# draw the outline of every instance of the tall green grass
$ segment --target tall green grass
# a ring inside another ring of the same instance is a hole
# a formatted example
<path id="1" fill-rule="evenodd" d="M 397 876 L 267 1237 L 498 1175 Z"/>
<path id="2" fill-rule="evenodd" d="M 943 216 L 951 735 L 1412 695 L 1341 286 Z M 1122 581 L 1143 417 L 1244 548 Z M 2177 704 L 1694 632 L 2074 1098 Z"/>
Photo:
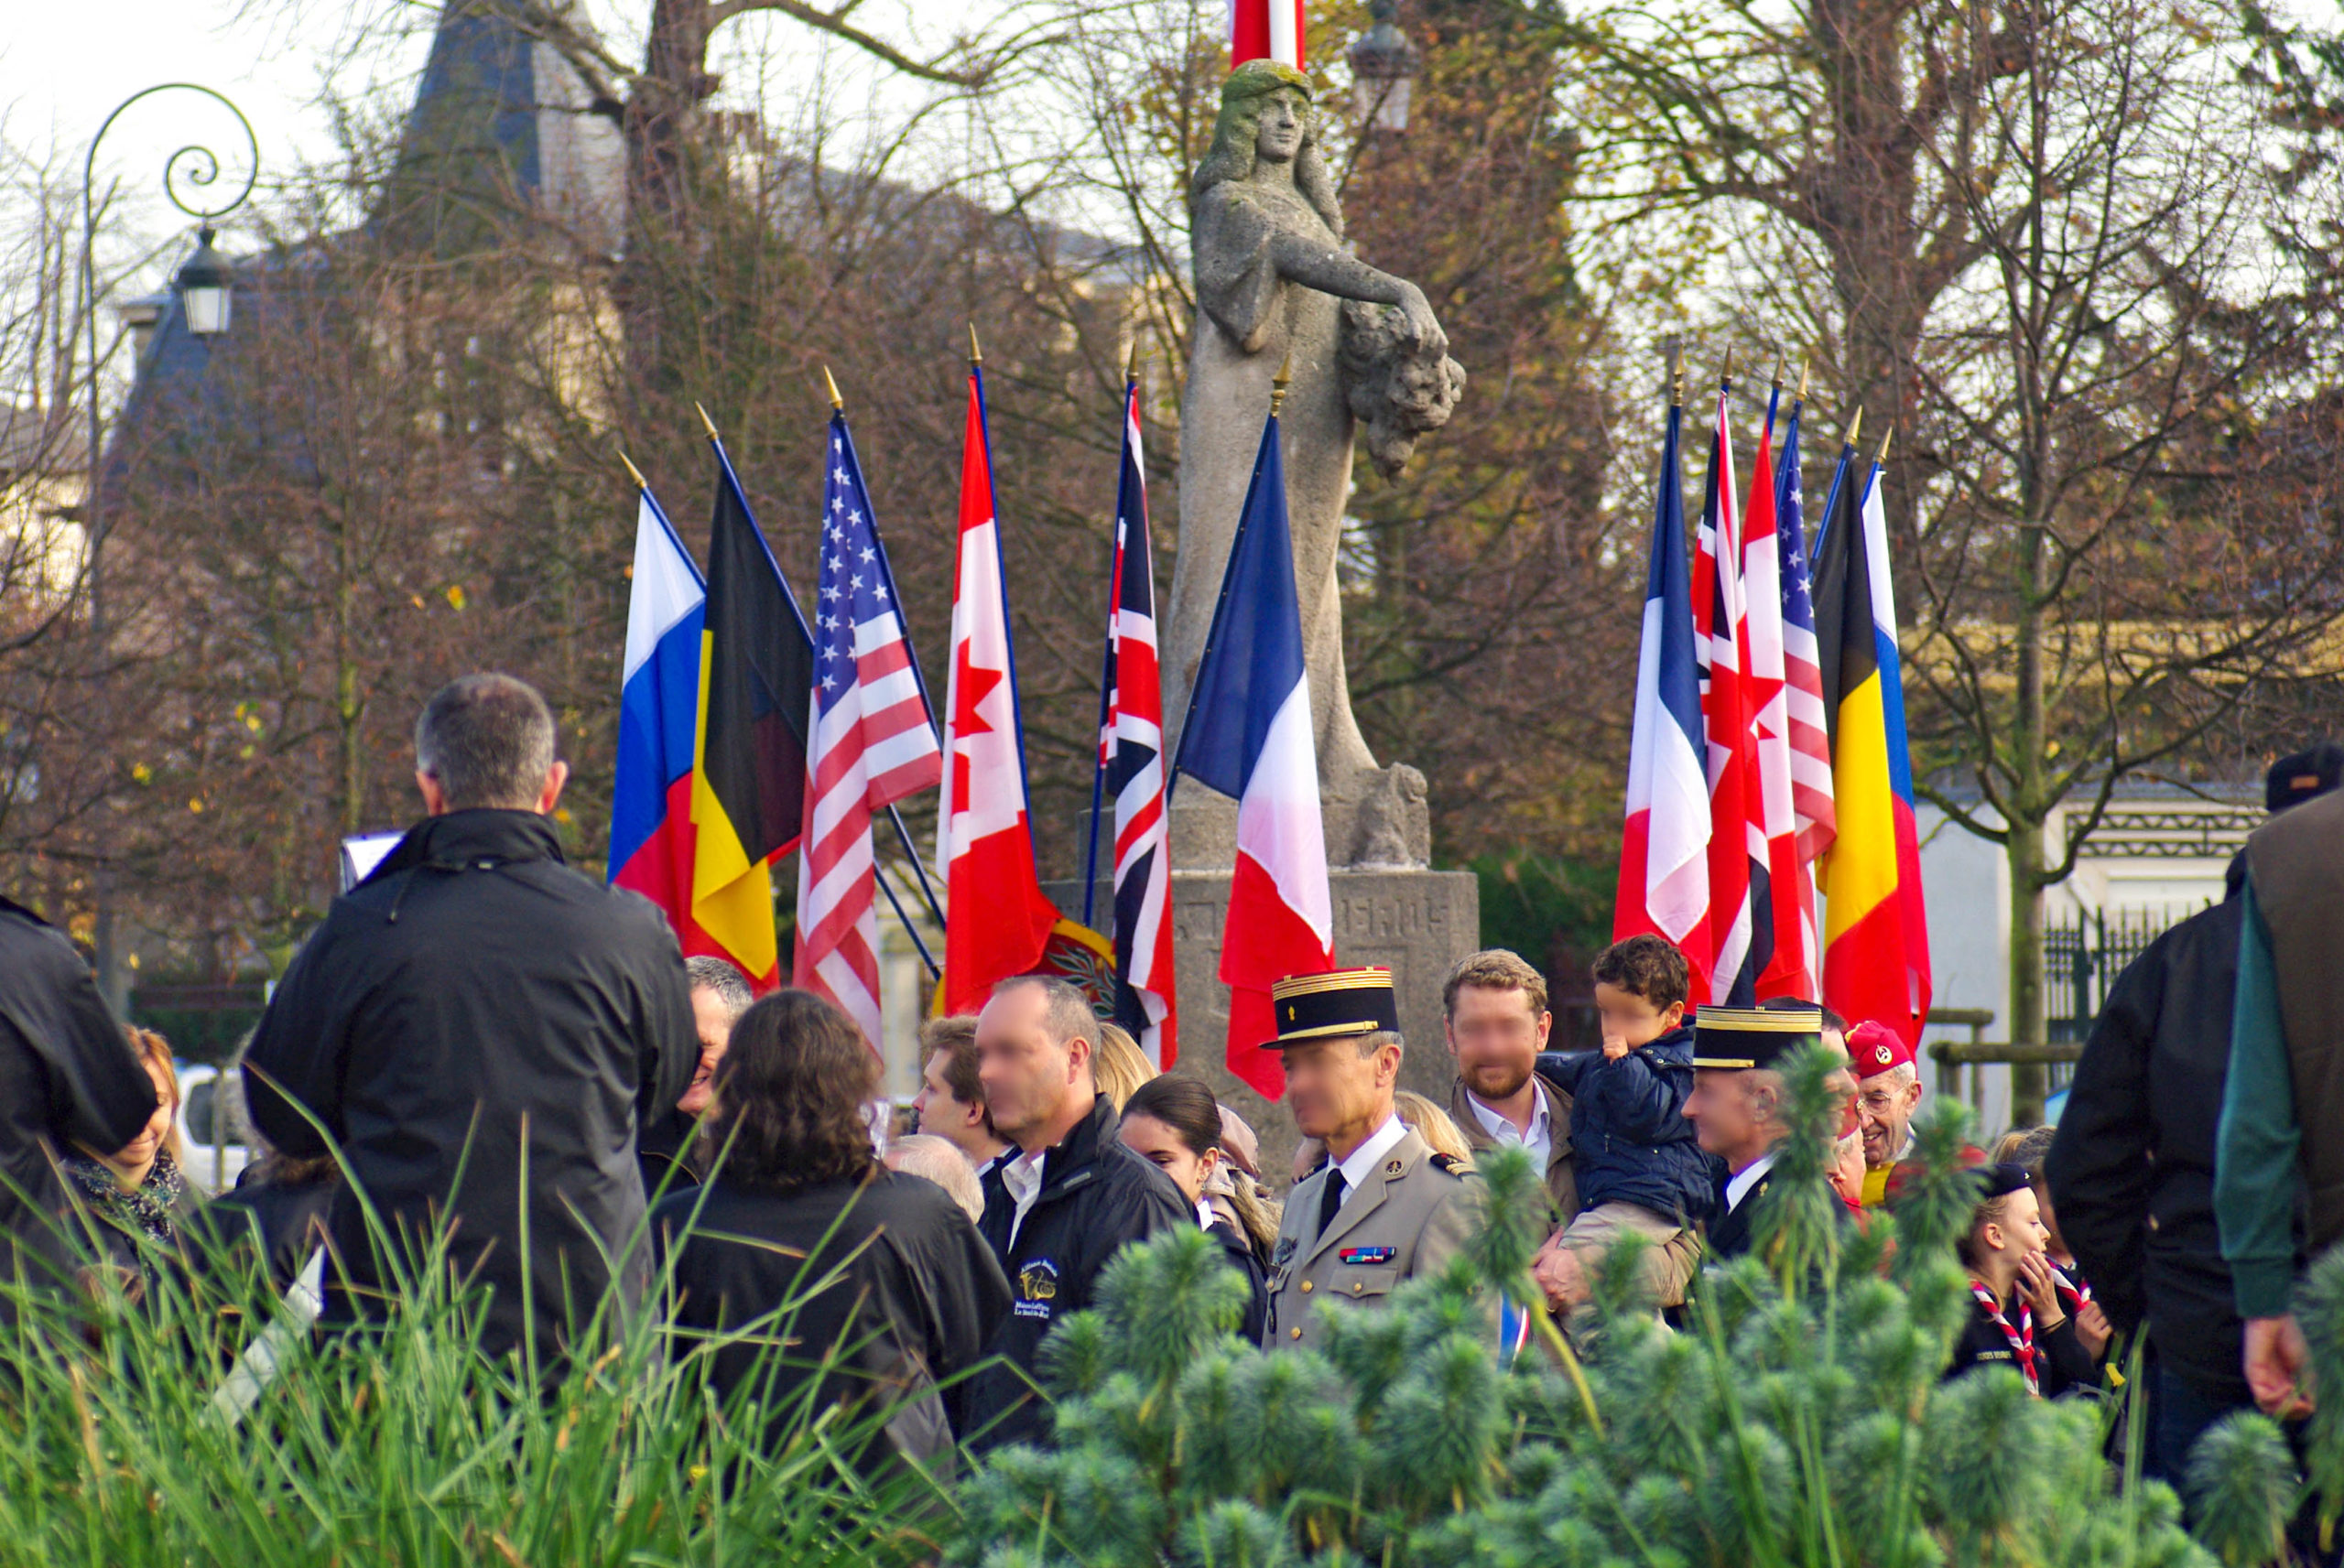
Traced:
<path id="1" fill-rule="evenodd" d="M 390 1247 L 406 1285 L 369 1333 L 290 1334 L 283 1367 L 242 1420 L 225 1416 L 213 1399 L 232 1363 L 284 1307 L 247 1248 L 195 1272 L 151 1257 L 153 1284 L 140 1293 L 99 1270 L 92 1285 L 63 1291 L 49 1281 L 0 1281 L 0 1564 L 276 1568 L 276 1564 L 522 1565 L 905 1563 L 930 1560 L 956 1524 L 948 1481 L 900 1465 L 874 1481 L 848 1459 L 892 1412 L 873 1400 L 851 1413 L 814 1408 L 811 1396 L 768 1411 L 748 1389 L 721 1408 L 705 1383 L 704 1362 L 735 1342 L 785 1343 L 798 1305 L 838 1276 L 803 1277 L 790 1299 L 737 1332 L 683 1343 L 661 1328 L 662 1278 L 642 1312 L 585 1303 L 564 1355 L 490 1357 L 478 1348 L 486 1294 L 448 1277 L 444 1234 L 419 1249 Z M 841 1359 L 851 1346 L 796 1346 L 788 1354 L 817 1366 Z"/>

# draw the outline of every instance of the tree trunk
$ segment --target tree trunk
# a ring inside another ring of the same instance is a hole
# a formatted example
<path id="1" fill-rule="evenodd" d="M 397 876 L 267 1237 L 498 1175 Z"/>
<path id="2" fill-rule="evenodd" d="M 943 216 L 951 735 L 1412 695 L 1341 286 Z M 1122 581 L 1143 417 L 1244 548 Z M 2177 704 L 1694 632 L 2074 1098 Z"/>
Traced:
<path id="1" fill-rule="evenodd" d="M 2005 849 L 2010 875 L 2009 979 L 2008 1038 L 2014 1043 L 2041 1043 L 2046 1033 L 2043 965 L 2043 824 L 2014 821 L 2009 825 Z M 2038 1062 L 2012 1065 L 2012 1125 L 2017 1129 L 2041 1123 L 2047 1082 L 2046 1067 Z"/>

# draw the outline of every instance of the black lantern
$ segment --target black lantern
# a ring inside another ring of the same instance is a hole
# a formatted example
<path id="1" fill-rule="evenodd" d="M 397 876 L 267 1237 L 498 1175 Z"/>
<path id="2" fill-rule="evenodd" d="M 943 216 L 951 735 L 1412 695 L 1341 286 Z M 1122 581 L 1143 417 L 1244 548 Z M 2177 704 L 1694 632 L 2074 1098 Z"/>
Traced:
<path id="1" fill-rule="evenodd" d="M 1399 0 L 1368 0 L 1372 25 L 1349 49 L 1346 55 L 1354 77 L 1354 109 L 1362 133 L 1374 131 L 1405 132 L 1407 125 L 1412 81 L 1420 67 L 1420 52 L 1394 24 Z"/>
<path id="2" fill-rule="evenodd" d="M 194 337 L 210 338 L 224 334 L 229 329 L 233 299 L 232 277 L 229 268 L 212 244 L 216 232 L 207 225 L 200 230 L 198 248 L 179 271 L 176 281 L 182 300 L 188 330 Z"/>

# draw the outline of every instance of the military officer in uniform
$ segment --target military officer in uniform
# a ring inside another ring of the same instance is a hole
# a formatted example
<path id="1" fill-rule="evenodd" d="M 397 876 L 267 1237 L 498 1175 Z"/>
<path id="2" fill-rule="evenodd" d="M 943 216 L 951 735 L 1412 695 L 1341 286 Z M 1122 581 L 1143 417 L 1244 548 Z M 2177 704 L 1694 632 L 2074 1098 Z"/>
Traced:
<path id="1" fill-rule="evenodd" d="M 1795 1007 L 1767 1010 L 1702 1006 L 1696 1012 L 1692 1066 L 1696 1079 L 1682 1113 L 1695 1123 L 1700 1147 L 1723 1161 L 1726 1174 L 1707 1227 L 1707 1248 L 1711 1261 L 1727 1261 L 1752 1250 L 1754 1206 L 1765 1191 L 1778 1145 L 1791 1131 L 1779 1064 L 1796 1047 L 1818 1041 L 1822 1025 L 1820 1009 Z"/>
<path id="2" fill-rule="evenodd" d="M 1394 1092 L 1404 1049 L 1388 969 L 1364 968 L 1287 979 L 1272 988 L 1277 1037 L 1262 1047 L 1282 1053 L 1289 1105 L 1302 1135 L 1324 1141 L 1328 1161 L 1296 1187 L 1286 1204 L 1272 1261 L 1267 1346 L 1310 1346 L 1319 1333 L 1317 1303 L 1330 1299 L 1363 1308 L 1381 1307 L 1401 1280 L 1442 1271 L 1476 1224 L 1469 1167 L 1432 1150 L 1395 1115 Z"/>

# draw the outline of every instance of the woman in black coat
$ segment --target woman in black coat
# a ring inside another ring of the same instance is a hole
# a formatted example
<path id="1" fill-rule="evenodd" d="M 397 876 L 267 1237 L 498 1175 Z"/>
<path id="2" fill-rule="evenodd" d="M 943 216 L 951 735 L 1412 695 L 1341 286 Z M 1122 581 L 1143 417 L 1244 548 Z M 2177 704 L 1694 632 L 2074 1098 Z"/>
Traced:
<path id="1" fill-rule="evenodd" d="M 852 1022 L 829 1001 L 795 989 L 763 998 L 739 1019 L 713 1080 L 714 1108 L 701 1128 L 712 1176 L 703 1187 L 671 1193 L 654 1208 L 651 1226 L 670 1271 L 663 1279 L 679 1357 L 699 1351 L 720 1400 L 752 1400 L 764 1408 L 766 1432 L 779 1443 L 798 1419 L 844 1404 L 842 1431 L 870 1422 L 857 1461 L 870 1471 L 898 1456 L 935 1465 L 971 1427 L 959 1375 L 976 1364 L 1010 1305 L 1010 1291 L 993 1254 L 964 1213 L 936 1184 L 888 1171 L 874 1155 L 863 1108 L 879 1090 L 879 1065 Z"/>
<path id="2" fill-rule="evenodd" d="M 1268 1315 L 1267 1260 L 1276 1229 L 1247 1184 L 1241 1181 L 1217 1195 L 1210 1190 L 1227 1158 L 1221 1147 L 1221 1125 L 1218 1102 L 1200 1081 L 1185 1076 L 1162 1075 L 1141 1085 L 1125 1102 L 1117 1131 L 1124 1145 L 1164 1169 L 1196 1211 L 1199 1224 L 1222 1247 L 1228 1261 L 1248 1281 L 1248 1303 L 1240 1331 L 1250 1343 L 1260 1344 Z"/>

